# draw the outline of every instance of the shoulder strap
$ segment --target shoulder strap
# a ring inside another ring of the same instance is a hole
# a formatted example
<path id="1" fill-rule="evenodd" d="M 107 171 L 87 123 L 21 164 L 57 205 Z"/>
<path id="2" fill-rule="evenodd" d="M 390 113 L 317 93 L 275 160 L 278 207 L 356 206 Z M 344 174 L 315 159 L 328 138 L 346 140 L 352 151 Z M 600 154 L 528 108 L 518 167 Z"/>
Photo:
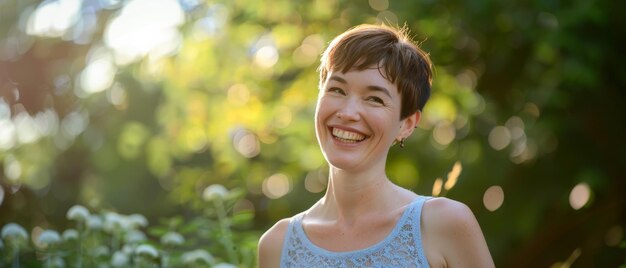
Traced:
<path id="1" fill-rule="evenodd" d="M 289 259 L 288 253 L 291 247 L 295 246 L 293 240 L 297 234 L 296 229 L 301 223 L 303 213 L 299 213 L 291 218 L 289 222 L 288 228 L 285 235 L 282 248 L 281 253 L 280 261 L 281 267 L 288 263 Z"/>
<path id="2" fill-rule="evenodd" d="M 430 196 L 423 196 L 419 195 L 418 199 L 413 205 L 412 209 L 413 209 L 412 213 L 413 219 L 413 226 L 412 230 L 416 248 L 418 252 L 419 258 L 425 261 L 427 260 L 425 256 L 421 232 L 421 225 L 422 209 L 426 201 L 434 198 Z"/>

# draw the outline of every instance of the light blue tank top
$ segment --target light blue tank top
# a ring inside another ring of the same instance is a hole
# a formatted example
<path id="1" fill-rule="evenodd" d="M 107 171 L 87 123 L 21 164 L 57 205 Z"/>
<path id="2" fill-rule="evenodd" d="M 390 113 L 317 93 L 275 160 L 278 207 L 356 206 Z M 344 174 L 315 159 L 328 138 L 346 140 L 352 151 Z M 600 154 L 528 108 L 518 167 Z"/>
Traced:
<path id="1" fill-rule="evenodd" d="M 420 196 L 409 204 L 394 228 L 386 238 L 376 244 L 364 249 L 346 252 L 332 252 L 319 247 L 313 244 L 306 235 L 302 226 L 303 213 L 294 216 L 290 221 L 283 245 L 280 263 L 280 267 L 429 267 L 423 248 L 420 227 L 421 212 L 424 202 L 432 197 Z"/>

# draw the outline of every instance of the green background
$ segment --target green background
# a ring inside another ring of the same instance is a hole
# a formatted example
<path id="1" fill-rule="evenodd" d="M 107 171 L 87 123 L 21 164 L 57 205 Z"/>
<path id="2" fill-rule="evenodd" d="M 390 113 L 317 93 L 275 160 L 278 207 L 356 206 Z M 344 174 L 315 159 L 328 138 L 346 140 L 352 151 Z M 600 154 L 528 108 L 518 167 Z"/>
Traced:
<path id="1" fill-rule="evenodd" d="M 625 249 L 619 247 L 626 227 L 624 157 L 626 82 L 626 22 L 621 14 L 626 8 L 620 1 L 448 1 L 326 0 L 304 1 L 198 1 L 77 1 L 52 1 L 0 0 L 0 198 L 0 225 L 15 221 L 30 230 L 36 226 L 61 230 L 70 225 L 64 214 L 73 204 L 81 204 L 95 211 L 109 210 L 127 214 L 142 213 L 152 225 L 169 218 L 192 219 L 203 213 L 202 191 L 209 185 L 218 184 L 247 193 L 235 206 L 255 211 L 253 222 L 232 231 L 255 240 L 277 220 L 308 208 L 322 193 L 327 171 L 314 135 L 313 116 L 318 83 L 316 70 L 321 52 L 333 37 L 351 27 L 363 23 L 405 25 L 433 60 L 435 72 L 432 98 L 426 106 L 420 127 L 403 148 L 392 147 L 388 162 L 388 174 L 397 183 L 420 194 L 432 195 L 438 177 L 443 183 L 457 161 L 462 168 L 457 183 L 440 194 L 466 203 L 474 212 L 482 228 L 497 267 L 548 267 L 565 263 L 577 267 L 614 267 L 624 263 Z M 503 203 L 494 212 L 486 209 L 485 193 L 491 186 L 500 186 Z M 572 208 L 571 199 L 584 201 L 578 209 Z M 583 197 L 572 190 L 579 184 Z"/>

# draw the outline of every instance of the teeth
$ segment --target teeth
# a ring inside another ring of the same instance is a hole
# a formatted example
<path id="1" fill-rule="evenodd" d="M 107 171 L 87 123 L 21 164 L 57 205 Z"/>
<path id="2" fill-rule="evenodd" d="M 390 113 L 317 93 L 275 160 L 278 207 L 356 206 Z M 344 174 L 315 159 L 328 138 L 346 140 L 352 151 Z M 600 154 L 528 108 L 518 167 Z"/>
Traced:
<path id="1" fill-rule="evenodd" d="M 362 140 L 366 137 L 365 136 L 357 133 L 343 130 L 337 128 L 333 128 L 332 131 L 333 136 L 334 136 L 340 139 L 345 142 L 357 142 Z"/>

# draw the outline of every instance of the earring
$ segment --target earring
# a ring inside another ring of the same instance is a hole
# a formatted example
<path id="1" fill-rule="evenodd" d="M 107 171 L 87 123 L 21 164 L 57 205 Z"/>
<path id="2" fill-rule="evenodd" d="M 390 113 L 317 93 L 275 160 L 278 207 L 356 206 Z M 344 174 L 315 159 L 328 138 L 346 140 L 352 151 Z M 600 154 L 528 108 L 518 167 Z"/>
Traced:
<path id="1" fill-rule="evenodd" d="M 400 148 L 404 148 L 405 147 L 404 140 L 405 142 L 405 138 L 402 138 L 400 141 Z"/>

